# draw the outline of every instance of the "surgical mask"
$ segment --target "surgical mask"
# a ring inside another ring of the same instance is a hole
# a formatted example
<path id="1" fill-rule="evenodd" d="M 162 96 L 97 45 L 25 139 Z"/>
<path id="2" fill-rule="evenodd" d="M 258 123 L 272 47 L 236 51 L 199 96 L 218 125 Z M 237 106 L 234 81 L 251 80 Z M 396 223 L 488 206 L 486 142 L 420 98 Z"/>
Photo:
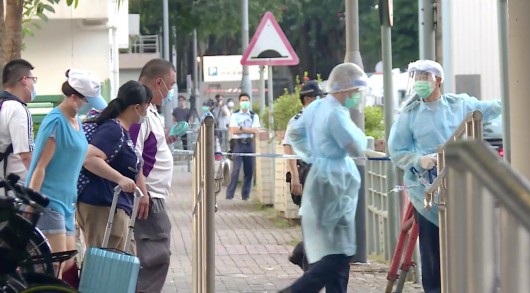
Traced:
<path id="1" fill-rule="evenodd" d="M 136 112 L 139 117 L 139 122 L 137 123 L 141 124 L 145 122 L 146 116 L 147 115 L 141 115 L 140 113 Z"/>
<path id="2" fill-rule="evenodd" d="M 90 105 L 85 99 L 80 99 L 80 101 L 81 101 L 79 105 L 77 104 L 75 104 L 76 109 L 75 109 L 77 114 L 81 114 L 86 111 L 87 107 L 91 106 Z"/>
<path id="3" fill-rule="evenodd" d="M 163 79 L 162 82 L 167 91 L 168 91 L 166 96 L 164 97 L 163 98 L 163 105 L 165 105 L 169 104 L 172 100 L 174 96 L 174 88 L 169 89 L 165 83 Z M 160 89 L 159 90 L 159 91 L 162 96 Z"/>
<path id="4" fill-rule="evenodd" d="M 354 92 L 351 97 L 347 97 L 345 100 L 345 107 L 350 108 L 358 108 L 361 98 L 361 94 L 358 92 Z"/>
<path id="5" fill-rule="evenodd" d="M 433 91 L 433 87 L 432 82 L 428 81 L 424 81 L 420 80 L 421 81 L 416 81 L 413 86 L 416 93 L 423 99 L 427 98 L 431 95 Z"/>
<path id="6" fill-rule="evenodd" d="M 227 105 L 228 108 L 233 108 L 235 106 L 234 102 L 228 102 Z"/>
<path id="7" fill-rule="evenodd" d="M 30 91 L 31 99 L 31 101 L 35 101 L 33 100 L 35 99 L 37 94 L 36 89 L 36 85 L 34 82 L 33 86 L 33 90 L 31 92 L 28 87 L 25 88 L 29 91 Z"/>
<path id="8" fill-rule="evenodd" d="M 207 106 L 202 106 L 202 111 L 204 112 L 208 112 L 209 111 L 209 107 Z"/>
<path id="9" fill-rule="evenodd" d="M 249 109 L 250 107 L 250 102 L 248 101 L 243 101 L 239 103 L 241 104 L 240 105 L 242 109 Z"/>

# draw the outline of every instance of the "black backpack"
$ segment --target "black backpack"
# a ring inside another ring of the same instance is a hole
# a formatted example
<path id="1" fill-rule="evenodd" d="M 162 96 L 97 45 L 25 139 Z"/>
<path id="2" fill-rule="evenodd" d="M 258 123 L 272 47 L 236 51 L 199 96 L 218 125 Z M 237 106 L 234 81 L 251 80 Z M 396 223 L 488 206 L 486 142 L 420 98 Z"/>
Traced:
<path id="1" fill-rule="evenodd" d="M 13 153 L 13 145 L 9 144 L 5 151 L 1 152 L 0 153 L 0 162 L 4 161 L 3 162 L 4 177 L 5 175 L 6 177 L 8 158 L 8 156 Z M 4 96 L 0 96 L 0 110 L 1 110 L 3 103 L 6 101 L 14 100 L 19 102 L 25 106 L 23 102 L 16 98 L 8 96 L 2 95 Z"/>

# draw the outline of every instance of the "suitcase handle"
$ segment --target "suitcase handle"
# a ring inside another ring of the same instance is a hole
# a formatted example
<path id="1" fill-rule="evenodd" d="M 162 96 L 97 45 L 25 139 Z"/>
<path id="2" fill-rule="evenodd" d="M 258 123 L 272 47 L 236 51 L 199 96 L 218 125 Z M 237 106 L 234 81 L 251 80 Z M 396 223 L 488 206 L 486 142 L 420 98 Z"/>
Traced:
<path id="1" fill-rule="evenodd" d="M 118 199 L 121 192 L 121 188 L 119 185 L 114 188 L 114 194 L 104 235 L 102 245 L 105 249 L 108 245 L 108 244 L 113 223 L 114 216 L 116 212 Z M 140 198 L 144 196 L 140 189 L 137 187 L 135 187 L 133 206 L 129 227 L 126 239 L 126 244 L 125 251 L 131 251 L 129 250 L 133 236 L 133 231 L 136 218 L 136 215 L 138 211 L 139 206 Z"/>

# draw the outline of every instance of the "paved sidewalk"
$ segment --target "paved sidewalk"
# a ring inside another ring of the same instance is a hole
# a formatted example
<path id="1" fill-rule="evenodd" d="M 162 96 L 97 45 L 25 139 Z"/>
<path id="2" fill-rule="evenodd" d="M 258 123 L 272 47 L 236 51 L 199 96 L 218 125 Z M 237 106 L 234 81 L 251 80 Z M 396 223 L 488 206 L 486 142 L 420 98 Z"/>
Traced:
<path id="1" fill-rule="evenodd" d="M 252 201 L 246 202 L 239 199 L 236 191 L 236 198 L 230 201 L 224 199 L 224 190 L 219 194 L 218 211 L 216 215 L 216 257 L 215 261 L 216 269 L 216 292 L 275 292 L 289 285 L 301 275 L 302 271 L 296 266 L 290 263 L 287 258 L 294 245 L 301 239 L 300 226 L 289 227 L 282 221 L 272 219 L 273 211 L 260 209 Z M 191 194 L 191 173 L 187 173 L 187 166 L 176 165 L 173 183 L 173 195 L 168 201 L 168 212 L 173 225 L 172 234 L 172 253 L 170 270 L 163 292 L 191 292 L 192 272 L 191 260 L 192 248 L 191 233 L 192 229 L 191 224 L 192 201 Z M 383 292 L 386 285 L 386 266 L 380 264 L 352 265 L 348 292 Z M 407 284 L 407 289 L 403 292 L 422 292 L 417 284 Z"/>

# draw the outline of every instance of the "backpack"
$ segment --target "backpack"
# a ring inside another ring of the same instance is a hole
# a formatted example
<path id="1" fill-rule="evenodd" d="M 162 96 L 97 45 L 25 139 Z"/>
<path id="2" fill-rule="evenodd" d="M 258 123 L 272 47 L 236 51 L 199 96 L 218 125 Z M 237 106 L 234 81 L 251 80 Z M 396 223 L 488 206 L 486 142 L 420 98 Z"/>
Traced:
<path id="1" fill-rule="evenodd" d="M 4 176 L 7 176 L 6 171 L 7 173 L 8 156 L 13 153 L 13 147 L 12 143 L 8 145 L 8 146 L 4 152 L 0 152 L 0 162 L 4 161 L 3 166 Z M 21 104 L 25 106 L 23 102 L 16 98 L 7 96 L 4 96 L 0 97 L 0 111 L 2 107 L 2 106 L 5 101 L 9 101 L 12 100 L 20 102 Z"/>
<path id="2" fill-rule="evenodd" d="M 77 184 L 78 195 L 80 195 L 84 189 L 90 181 L 90 177 L 95 176 L 83 167 L 80 173 Z M 94 135 L 97 131 L 99 124 L 92 122 L 83 122 L 82 125 L 87 141 L 90 143 Z M 125 136 L 122 129 L 120 123 L 115 119 L 110 119 L 119 125 L 122 131 L 122 135 L 119 143 L 116 149 L 106 160 L 107 163 L 110 164 L 120 152 L 122 148 L 126 141 Z"/>

